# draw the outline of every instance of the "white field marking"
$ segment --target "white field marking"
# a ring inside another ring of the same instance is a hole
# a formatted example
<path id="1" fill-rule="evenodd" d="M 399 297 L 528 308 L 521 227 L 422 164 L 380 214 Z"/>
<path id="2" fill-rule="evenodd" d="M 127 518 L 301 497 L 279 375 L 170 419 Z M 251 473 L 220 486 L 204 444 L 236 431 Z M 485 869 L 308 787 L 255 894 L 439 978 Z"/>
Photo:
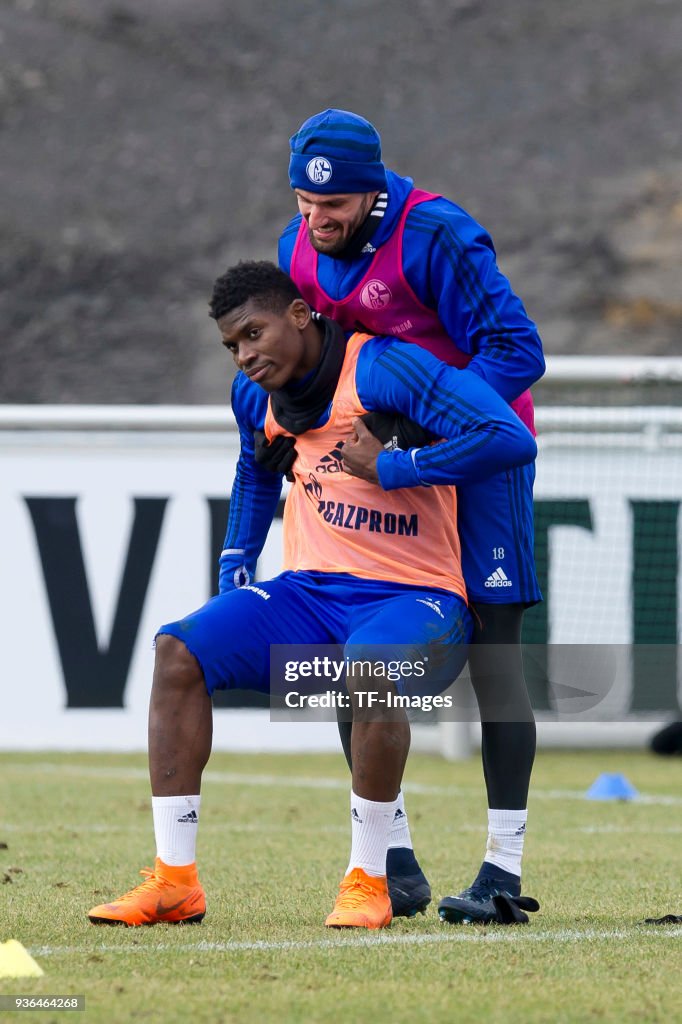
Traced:
<path id="1" fill-rule="evenodd" d="M 211 831 L 225 831 L 229 833 L 306 833 L 317 835 L 323 833 L 341 833 L 345 836 L 348 832 L 346 825 L 335 825 L 259 824 L 219 821 L 211 821 L 204 827 L 210 827 Z M 569 829 L 590 836 L 624 835 L 679 836 L 682 832 L 682 825 L 672 825 L 658 828 L 647 825 L 571 825 Z M 81 824 L 62 825 L 56 833 L 88 833 L 104 835 L 110 833 L 145 833 L 151 828 L 148 823 L 112 825 L 94 821 Z M 54 826 L 1 821 L 0 828 L 9 833 L 18 833 L 30 836 L 45 833 L 54 833 Z M 440 831 L 452 831 L 456 833 L 487 833 L 486 825 L 473 825 L 466 822 L 460 825 L 441 827 Z"/>
<path id="2" fill-rule="evenodd" d="M 231 953 L 243 951 L 272 951 L 344 949 L 348 947 L 403 946 L 445 943 L 478 942 L 489 944 L 528 942 L 560 942 L 571 943 L 625 940 L 643 936 L 668 939 L 682 937 L 682 926 L 636 926 L 608 930 L 586 929 L 564 929 L 533 931 L 520 928 L 480 929 L 474 926 L 462 927 L 443 925 L 446 930 L 436 933 L 401 935 L 352 936 L 340 935 L 338 939 L 324 939 L 305 941 L 287 940 L 279 941 L 209 942 L 185 943 L 178 945 L 167 943 L 134 946 L 135 955 L 164 952 Z M 32 957 L 63 956 L 101 952 L 129 955 L 132 947 L 128 945 L 93 944 L 86 946 L 43 946 L 28 949 Z"/>
<path id="3" fill-rule="evenodd" d="M 150 823 L 112 825 L 101 823 L 70 824 L 62 826 L 57 832 L 53 826 L 2 822 L 0 827 L 3 831 L 29 834 L 49 832 L 53 834 L 66 833 L 115 833 L 150 832 Z M 320 833 L 339 833 L 348 834 L 349 830 L 346 826 L 336 825 L 302 826 L 294 824 L 263 824 L 211 822 L 205 826 L 214 831 L 249 833 L 310 833 L 316 835 Z M 148 810 L 151 816 L 151 804 Z"/>
<path id="4" fill-rule="evenodd" d="M 648 795 L 639 793 L 637 797 L 629 801 L 589 801 L 593 803 L 618 802 L 639 805 L 682 806 L 682 797 L 669 795 L 657 794 Z M 585 799 L 585 792 L 572 790 L 536 790 L 532 789 L 531 793 L 535 798 L 548 800 L 561 799 Z"/>
<path id="5" fill-rule="evenodd" d="M 232 773 L 207 770 L 202 775 L 203 781 L 238 786 L 260 786 L 272 788 L 348 790 L 349 783 L 342 779 L 300 776 L 285 777 L 272 775 Z M 84 778 L 88 777 L 127 780 L 148 780 L 148 771 L 144 769 L 69 765 L 49 762 L 40 762 L 33 764 L 4 761 L 2 767 L 25 775 L 29 773 L 69 775 Z M 461 796 L 480 793 L 480 786 L 459 787 L 406 782 L 403 788 L 408 793 L 443 796 Z M 585 790 L 544 789 L 533 787 L 530 794 L 534 800 L 585 800 Z M 682 806 L 682 797 L 669 795 L 641 795 L 628 803 L 644 805 Z"/>
<path id="6" fill-rule="evenodd" d="M 639 827 L 635 826 L 601 825 L 595 826 L 581 826 L 572 830 L 587 834 L 678 834 L 682 833 L 682 826 L 677 826 L 654 828 L 644 825 Z"/>
<path id="7" fill-rule="evenodd" d="M 229 833 L 257 833 L 339 834 L 348 835 L 348 827 L 340 825 L 330 825 L 304 826 L 291 823 L 278 824 L 229 823 L 212 821 L 204 826 L 214 831 L 221 831 Z M 579 832 L 587 835 L 596 834 L 607 834 L 672 835 L 682 834 L 682 826 L 672 826 L 668 827 L 601 825 L 589 826 L 572 826 L 566 826 L 567 831 Z M 103 823 L 83 823 L 64 826 L 55 834 L 65 833 L 116 834 L 136 832 L 149 832 L 149 823 L 111 825 Z M 1 822 L 0 827 L 3 831 L 24 834 L 56 833 L 53 826 L 28 823 L 13 823 Z M 487 826 L 464 823 L 440 828 L 441 832 L 485 834 L 487 830 Z"/>

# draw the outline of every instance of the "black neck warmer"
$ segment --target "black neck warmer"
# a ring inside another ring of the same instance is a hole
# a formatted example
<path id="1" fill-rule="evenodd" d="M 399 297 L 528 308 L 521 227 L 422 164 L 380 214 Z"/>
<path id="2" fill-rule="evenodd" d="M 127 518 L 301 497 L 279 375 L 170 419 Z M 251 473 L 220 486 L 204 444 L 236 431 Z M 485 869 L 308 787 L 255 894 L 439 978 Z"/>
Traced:
<path id="1" fill-rule="evenodd" d="M 334 254 L 334 258 L 349 262 L 359 258 L 362 254 L 364 248 L 370 241 L 382 221 L 388 198 L 387 192 L 380 192 L 376 198 L 370 211 L 365 219 L 348 241 L 343 250 Z"/>
<path id="2" fill-rule="evenodd" d="M 291 434 L 298 435 L 313 427 L 329 406 L 337 386 L 346 351 L 346 339 L 342 328 L 335 322 L 320 315 L 316 324 L 323 334 L 320 360 L 316 368 L 300 382 L 293 382 L 271 394 L 272 412 L 277 422 Z"/>

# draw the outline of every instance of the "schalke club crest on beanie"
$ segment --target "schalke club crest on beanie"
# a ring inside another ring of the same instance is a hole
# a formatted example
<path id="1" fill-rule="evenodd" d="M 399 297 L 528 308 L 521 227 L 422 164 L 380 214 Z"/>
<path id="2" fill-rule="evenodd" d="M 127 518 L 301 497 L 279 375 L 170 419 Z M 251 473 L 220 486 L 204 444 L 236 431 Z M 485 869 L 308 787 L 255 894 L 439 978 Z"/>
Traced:
<path id="1" fill-rule="evenodd" d="M 381 157 L 381 143 L 379 134 L 371 123 L 354 113 L 338 109 L 328 109 L 309 118 L 290 139 L 291 153 L 289 167 L 290 187 L 317 193 L 336 194 L 382 191 L 386 188 L 386 173 Z"/>

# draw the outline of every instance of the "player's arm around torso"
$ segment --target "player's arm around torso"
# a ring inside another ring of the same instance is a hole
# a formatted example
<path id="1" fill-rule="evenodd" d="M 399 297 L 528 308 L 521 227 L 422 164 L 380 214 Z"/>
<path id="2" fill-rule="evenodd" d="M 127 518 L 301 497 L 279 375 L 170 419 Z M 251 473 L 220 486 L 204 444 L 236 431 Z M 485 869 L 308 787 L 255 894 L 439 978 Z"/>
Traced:
<path id="1" fill-rule="evenodd" d="M 532 462 L 538 452 L 534 438 L 505 401 L 474 373 L 449 367 L 421 348 L 390 339 L 374 338 L 365 345 L 358 360 L 356 383 L 359 399 L 367 409 L 401 413 L 445 440 L 433 445 L 408 451 L 381 452 L 376 460 L 380 485 L 386 490 L 424 485 L 455 485 L 481 479 L 506 469 Z"/>

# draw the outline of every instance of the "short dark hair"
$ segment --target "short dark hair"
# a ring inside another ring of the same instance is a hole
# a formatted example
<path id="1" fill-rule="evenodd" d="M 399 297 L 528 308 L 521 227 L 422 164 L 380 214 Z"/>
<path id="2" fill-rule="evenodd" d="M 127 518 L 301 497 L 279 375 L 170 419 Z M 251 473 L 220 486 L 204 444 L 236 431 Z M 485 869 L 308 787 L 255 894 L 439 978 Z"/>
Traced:
<path id="1" fill-rule="evenodd" d="M 209 315 L 216 320 L 250 300 L 256 300 L 260 307 L 278 313 L 282 312 L 296 299 L 303 298 L 291 277 L 270 261 L 241 261 L 229 269 L 215 281 L 209 307 Z"/>

